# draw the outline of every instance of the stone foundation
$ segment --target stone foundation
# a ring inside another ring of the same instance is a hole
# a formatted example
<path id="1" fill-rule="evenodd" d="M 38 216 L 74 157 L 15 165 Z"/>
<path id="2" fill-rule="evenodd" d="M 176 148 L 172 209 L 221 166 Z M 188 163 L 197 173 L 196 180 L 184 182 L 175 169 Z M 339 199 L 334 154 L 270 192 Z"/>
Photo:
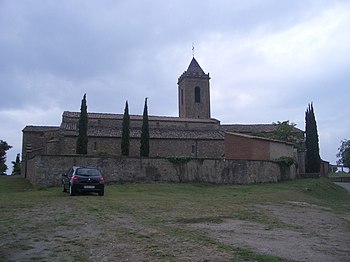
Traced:
<path id="1" fill-rule="evenodd" d="M 58 186 L 61 182 L 61 177 L 72 165 L 98 167 L 102 172 L 107 183 L 157 182 L 196 183 L 231 184 L 245 184 L 275 182 L 288 179 L 293 179 L 296 177 L 294 164 L 286 174 L 281 175 L 281 171 L 279 166 L 276 162 L 268 161 L 236 160 L 212 159 L 193 159 L 186 163 L 179 164 L 175 164 L 164 158 L 141 158 L 119 157 L 106 157 L 86 156 L 70 155 L 64 156 L 42 155 L 38 155 L 28 161 L 27 168 L 27 174 L 25 174 L 25 166 L 23 162 L 22 174 L 35 186 Z"/>

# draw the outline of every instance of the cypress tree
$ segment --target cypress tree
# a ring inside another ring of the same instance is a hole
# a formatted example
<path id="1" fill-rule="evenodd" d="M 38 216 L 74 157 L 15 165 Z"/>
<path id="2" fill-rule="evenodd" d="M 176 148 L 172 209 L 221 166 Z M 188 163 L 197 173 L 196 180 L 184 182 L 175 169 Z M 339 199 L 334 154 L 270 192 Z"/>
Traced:
<path id="1" fill-rule="evenodd" d="M 13 167 L 12 175 L 20 175 L 21 173 L 21 167 L 20 158 L 20 154 L 18 153 L 16 157 L 16 160 L 14 161 L 12 161 Z"/>
<path id="2" fill-rule="evenodd" d="M 145 102 L 144 106 L 143 117 L 142 127 L 141 134 L 140 156 L 143 156 L 148 157 L 149 155 L 149 128 L 148 117 L 147 98 L 145 98 Z"/>
<path id="3" fill-rule="evenodd" d="M 84 94 L 81 104 L 80 114 L 78 128 L 79 132 L 77 142 L 76 153 L 79 154 L 87 154 L 88 136 L 87 137 L 88 119 L 87 109 L 86 98 L 86 94 Z"/>
<path id="4" fill-rule="evenodd" d="M 306 160 L 305 158 L 306 173 L 319 173 L 320 169 L 321 159 L 319 153 L 319 139 L 317 130 L 317 126 L 314 112 L 313 103 L 309 104 L 305 114 L 305 118 L 306 126 L 305 125 L 306 139 L 305 143 L 306 149 Z"/>
<path id="5" fill-rule="evenodd" d="M 130 127 L 129 129 L 130 123 L 130 119 L 128 105 L 128 101 L 126 101 L 123 118 L 122 127 L 122 133 L 121 150 L 121 154 L 124 156 L 129 156 L 129 149 L 130 131 Z"/>

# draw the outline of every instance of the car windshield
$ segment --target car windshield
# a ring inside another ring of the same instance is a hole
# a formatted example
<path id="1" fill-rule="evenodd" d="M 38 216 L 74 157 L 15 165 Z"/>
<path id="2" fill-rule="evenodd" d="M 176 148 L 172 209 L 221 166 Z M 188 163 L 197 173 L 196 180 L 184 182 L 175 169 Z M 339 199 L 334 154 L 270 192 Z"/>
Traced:
<path id="1" fill-rule="evenodd" d="M 101 174 L 99 170 L 98 169 L 90 168 L 80 168 L 76 170 L 76 174 L 78 175 L 89 176 L 100 176 Z"/>

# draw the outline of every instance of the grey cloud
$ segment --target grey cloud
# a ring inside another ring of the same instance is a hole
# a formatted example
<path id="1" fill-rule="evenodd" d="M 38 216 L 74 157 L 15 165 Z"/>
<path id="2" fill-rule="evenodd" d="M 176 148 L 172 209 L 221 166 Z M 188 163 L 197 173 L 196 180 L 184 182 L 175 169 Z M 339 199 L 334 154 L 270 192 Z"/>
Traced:
<path id="1" fill-rule="evenodd" d="M 89 111 L 122 113 L 125 100 L 129 100 L 130 111 L 134 114 L 142 114 L 144 97 L 149 97 L 149 112 L 156 115 L 167 115 L 177 113 L 177 78 L 186 69 L 191 58 L 191 43 L 195 42 L 198 61 L 212 77 L 212 91 L 225 94 L 224 100 L 212 98 L 212 115 L 224 122 L 269 122 L 288 119 L 302 124 L 305 107 L 308 102 L 323 99 L 334 100 L 334 107 L 344 102 L 349 95 L 348 87 L 349 79 L 347 72 L 348 65 L 336 62 L 328 69 L 323 59 L 319 74 L 302 76 L 286 74 L 286 78 L 281 77 L 280 67 L 269 73 L 263 58 L 251 50 L 243 49 L 233 53 L 226 49 L 223 55 L 216 53 L 215 42 L 208 48 L 208 41 L 215 35 L 223 36 L 217 42 L 228 36 L 238 42 L 242 39 L 249 41 L 250 37 L 261 37 L 266 34 L 283 31 L 343 1 L 322 2 L 316 1 L 228 1 L 211 0 L 207 1 L 107 1 L 29 1 L 5 0 L 0 2 L 0 82 L 2 93 L 0 100 L 0 111 L 36 107 L 43 109 L 58 108 L 62 110 L 79 110 L 82 94 L 87 93 Z M 259 101 L 240 112 L 231 102 L 237 100 L 236 93 L 243 91 L 251 94 L 255 92 L 262 97 L 276 96 L 279 89 L 283 94 L 268 101 Z M 11 128 L 17 129 L 19 142 L 23 125 Z M 321 116 L 326 110 L 316 108 Z M 212 59 L 208 59 L 208 53 L 213 54 Z M 217 66 L 229 64 L 229 68 Z M 338 56 L 343 56 L 340 49 Z"/>

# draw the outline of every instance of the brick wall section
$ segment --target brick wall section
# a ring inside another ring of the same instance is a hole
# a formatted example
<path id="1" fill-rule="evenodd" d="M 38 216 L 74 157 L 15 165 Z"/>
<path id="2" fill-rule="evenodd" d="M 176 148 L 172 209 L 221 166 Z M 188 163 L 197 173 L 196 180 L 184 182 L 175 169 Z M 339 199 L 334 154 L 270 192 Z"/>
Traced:
<path id="1" fill-rule="evenodd" d="M 269 142 L 264 140 L 255 139 L 251 137 L 246 137 L 235 135 L 229 133 L 225 133 L 225 159 L 239 159 L 252 160 L 250 159 L 259 160 L 270 160 Z"/>
<path id="2" fill-rule="evenodd" d="M 294 157 L 296 153 L 292 144 L 279 141 L 235 133 L 231 133 L 225 132 L 225 159 L 234 159 L 257 160 L 274 160 L 279 158 L 283 156 Z"/>
<path id="3" fill-rule="evenodd" d="M 28 160 L 28 165 L 26 177 L 34 186 L 55 186 L 60 185 L 61 177 L 69 168 L 74 165 L 98 167 L 102 172 L 107 183 L 116 182 L 116 183 L 131 182 L 193 182 L 223 184 L 248 184 L 255 183 L 276 182 L 281 180 L 281 172 L 278 164 L 271 161 L 221 160 L 223 159 L 196 159 L 181 165 L 177 165 L 164 158 L 129 158 L 117 157 L 113 158 L 90 156 L 80 156 L 76 155 L 66 156 L 38 155 L 32 159 Z M 295 178 L 295 169 L 293 165 L 288 172 L 288 177 L 284 176 L 286 179 Z"/>

